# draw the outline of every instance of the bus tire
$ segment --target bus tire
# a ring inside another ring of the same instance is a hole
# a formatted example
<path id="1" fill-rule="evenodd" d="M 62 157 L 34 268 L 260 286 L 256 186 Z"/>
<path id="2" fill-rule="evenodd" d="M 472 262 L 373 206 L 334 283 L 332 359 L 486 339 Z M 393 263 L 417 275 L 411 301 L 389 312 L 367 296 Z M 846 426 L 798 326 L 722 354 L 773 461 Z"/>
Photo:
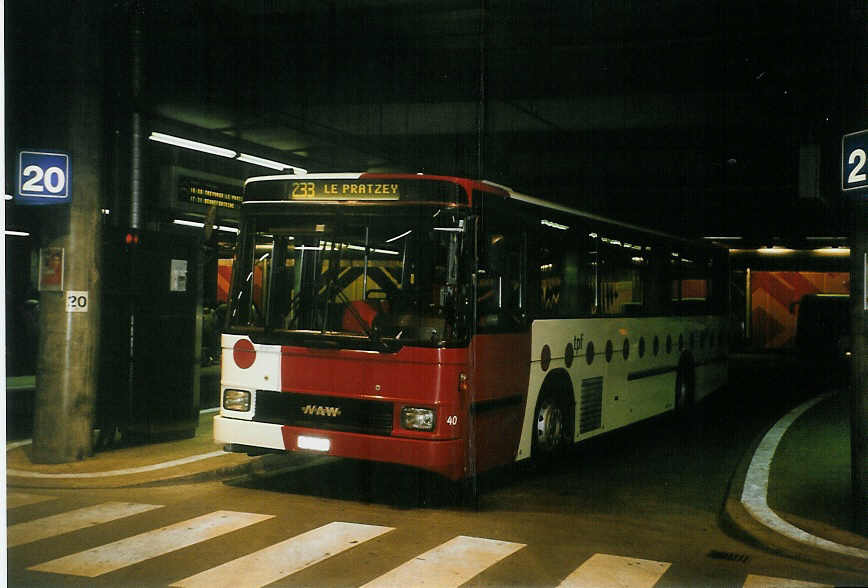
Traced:
<path id="1" fill-rule="evenodd" d="M 566 398 L 566 394 L 550 388 L 541 393 L 537 403 L 534 415 L 532 442 L 532 459 L 539 464 L 547 464 L 563 454 L 570 445 L 573 437 L 570 432 L 572 428 L 571 405 Z"/>
<path id="2" fill-rule="evenodd" d="M 675 390 L 674 411 L 678 418 L 686 419 L 689 417 L 695 401 L 695 371 L 692 360 L 687 355 L 680 360 L 677 373 Z"/>

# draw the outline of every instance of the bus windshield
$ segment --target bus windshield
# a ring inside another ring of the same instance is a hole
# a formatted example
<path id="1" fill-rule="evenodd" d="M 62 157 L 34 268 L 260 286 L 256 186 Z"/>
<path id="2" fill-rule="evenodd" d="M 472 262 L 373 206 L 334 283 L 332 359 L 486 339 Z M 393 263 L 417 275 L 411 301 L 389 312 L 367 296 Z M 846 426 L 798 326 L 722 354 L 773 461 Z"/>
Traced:
<path id="1" fill-rule="evenodd" d="M 472 250 L 465 235 L 465 222 L 455 209 L 424 206 L 354 207 L 292 204 L 279 213 L 248 213 L 235 262 L 238 266 L 229 315 L 229 329 L 235 332 L 261 333 L 268 339 L 291 341 L 300 334 L 306 340 L 316 341 L 316 335 L 326 336 L 334 345 L 351 347 L 387 341 L 394 345 L 450 346 L 466 342 L 469 324 L 468 315 L 471 301 L 468 257 Z"/>

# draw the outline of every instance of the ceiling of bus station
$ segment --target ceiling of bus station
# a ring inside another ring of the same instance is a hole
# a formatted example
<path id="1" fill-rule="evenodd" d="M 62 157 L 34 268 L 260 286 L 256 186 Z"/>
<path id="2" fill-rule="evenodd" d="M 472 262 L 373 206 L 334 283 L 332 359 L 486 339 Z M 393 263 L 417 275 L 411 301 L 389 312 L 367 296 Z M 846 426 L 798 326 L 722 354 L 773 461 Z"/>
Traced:
<path id="1" fill-rule="evenodd" d="M 857 23 L 865 18 L 851 9 L 857 2 L 638 0 L 185 0 L 173 1 L 144 1 L 145 103 L 154 127 L 180 129 L 215 144 L 245 141 L 262 155 L 314 171 L 410 171 L 481 177 L 525 192 L 643 224 L 694 235 L 748 233 L 763 239 L 791 234 L 839 232 L 842 220 L 835 180 L 844 121 L 859 99 L 853 78 Z M 819 198 L 799 198 L 799 174 L 813 146 L 821 148 Z"/>

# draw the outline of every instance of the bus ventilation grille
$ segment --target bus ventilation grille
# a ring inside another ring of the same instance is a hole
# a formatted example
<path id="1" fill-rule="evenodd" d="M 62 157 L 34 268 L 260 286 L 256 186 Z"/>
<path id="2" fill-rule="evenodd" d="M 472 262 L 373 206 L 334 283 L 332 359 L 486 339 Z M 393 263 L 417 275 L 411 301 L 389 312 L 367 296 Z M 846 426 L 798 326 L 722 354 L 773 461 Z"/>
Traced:
<path id="1" fill-rule="evenodd" d="M 373 401 L 365 399 L 321 396 L 262 390 L 257 390 L 253 421 L 284 425 L 376 435 L 390 435 L 393 427 L 393 404 L 389 402 Z"/>
<path id="2" fill-rule="evenodd" d="M 602 420 L 603 377 L 595 377 L 582 380 L 581 389 L 580 434 L 596 430 L 602 427 Z"/>

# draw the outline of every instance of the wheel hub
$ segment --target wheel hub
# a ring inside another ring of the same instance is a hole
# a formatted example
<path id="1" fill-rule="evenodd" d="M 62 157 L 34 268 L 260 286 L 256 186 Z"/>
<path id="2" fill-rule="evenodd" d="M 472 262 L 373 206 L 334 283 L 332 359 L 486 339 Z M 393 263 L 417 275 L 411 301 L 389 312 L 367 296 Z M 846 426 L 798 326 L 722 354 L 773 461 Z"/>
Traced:
<path id="1" fill-rule="evenodd" d="M 546 401 L 540 408 L 536 424 L 536 434 L 539 447 L 546 451 L 551 451 L 560 445 L 563 439 L 563 412 L 556 404 L 551 401 Z"/>

